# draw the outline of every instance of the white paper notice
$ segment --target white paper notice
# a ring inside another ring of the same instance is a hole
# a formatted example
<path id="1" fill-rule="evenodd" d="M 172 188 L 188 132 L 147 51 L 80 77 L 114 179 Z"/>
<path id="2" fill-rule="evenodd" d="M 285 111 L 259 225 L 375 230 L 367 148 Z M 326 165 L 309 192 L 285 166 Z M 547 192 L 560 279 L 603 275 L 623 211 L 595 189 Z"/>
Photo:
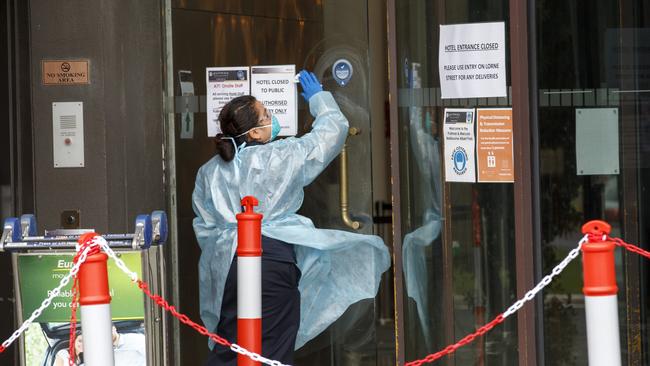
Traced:
<path id="1" fill-rule="evenodd" d="M 206 101 L 208 136 L 212 137 L 221 132 L 218 120 L 219 114 L 223 106 L 231 100 L 239 96 L 250 94 L 249 73 L 249 67 L 212 67 L 206 68 L 207 96 Z"/>
<path id="2" fill-rule="evenodd" d="M 505 51 L 505 27 L 504 22 L 495 22 L 491 23 L 478 23 L 447 25 L 440 25 L 439 70 L 441 89 L 441 98 L 445 99 L 454 98 L 498 97 L 507 96 Z"/>
<path id="3" fill-rule="evenodd" d="M 181 128 L 180 139 L 192 139 L 194 130 L 194 113 L 190 109 L 188 100 L 186 98 L 184 108 L 181 112 Z M 193 96 L 195 92 L 193 83 L 192 72 L 187 70 L 178 70 L 179 78 L 182 96 Z"/>
<path id="4" fill-rule="evenodd" d="M 475 109 L 445 109 L 444 114 L 444 155 L 446 178 L 446 182 L 475 182 L 475 145 L 474 122 Z"/>
<path id="5" fill-rule="evenodd" d="M 281 126 L 280 136 L 293 136 L 297 134 L 297 92 L 296 83 L 293 82 L 295 75 L 295 65 L 277 65 L 273 66 L 251 66 L 251 94 L 264 104 L 268 111 L 274 115 L 278 120 Z"/>
<path id="6" fill-rule="evenodd" d="M 192 72 L 187 70 L 179 70 L 179 78 L 181 90 L 181 94 L 184 95 L 194 95 L 195 91 L 194 90 L 194 86 L 193 81 Z"/>

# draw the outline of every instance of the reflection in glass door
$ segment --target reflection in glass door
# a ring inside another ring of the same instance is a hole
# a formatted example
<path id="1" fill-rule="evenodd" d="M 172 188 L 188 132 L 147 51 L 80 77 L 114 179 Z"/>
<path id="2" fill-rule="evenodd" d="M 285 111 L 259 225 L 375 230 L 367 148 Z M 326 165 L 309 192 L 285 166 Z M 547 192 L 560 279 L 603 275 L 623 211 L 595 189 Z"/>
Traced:
<path id="1" fill-rule="evenodd" d="M 443 155 L 442 121 L 445 108 L 509 107 L 509 98 L 477 98 L 441 100 L 438 70 L 439 24 L 448 24 L 505 21 L 507 42 L 509 9 L 508 1 L 439 1 L 395 1 L 397 89 L 398 116 L 399 167 L 400 187 L 401 245 L 395 247 L 402 257 L 396 265 L 398 280 L 403 282 L 403 295 L 396 300 L 402 303 L 399 343 L 405 360 L 419 359 L 465 336 L 492 319 L 515 300 L 516 281 L 513 184 L 509 183 L 444 183 L 444 160 L 451 158 Z M 517 365 L 517 325 L 515 321 L 507 321 L 471 345 L 460 349 L 451 357 L 440 363 L 450 365 Z"/>
<path id="2" fill-rule="evenodd" d="M 300 213 L 312 219 L 317 227 L 339 229 L 368 234 L 376 233 L 390 233 L 389 221 L 376 219 L 375 205 L 388 209 L 388 162 L 384 157 L 388 148 L 387 136 L 384 130 L 385 72 L 385 42 L 381 37 L 385 20 L 385 7 L 379 2 L 333 0 L 273 1 L 210 1 L 174 0 L 171 9 L 172 20 L 173 58 L 174 96 L 181 94 L 178 78 L 178 70 L 190 70 L 193 76 L 197 110 L 194 116 L 194 137 L 189 139 L 180 138 L 179 113 L 175 114 L 176 135 L 175 149 L 178 232 L 178 272 L 173 276 L 184 284 L 177 289 L 182 310 L 198 319 L 198 274 L 196 270 L 200 253 L 191 225 L 194 215 L 190 204 L 196 170 L 214 155 L 214 148 L 206 129 L 205 98 L 205 67 L 234 66 L 295 64 L 297 70 L 304 68 L 314 71 L 327 91 L 331 91 L 350 123 L 351 127 L 345 154 L 335 160 L 316 181 L 306 188 L 304 202 Z M 378 296 L 352 305 L 339 320 L 299 350 L 296 355 L 296 365 L 389 365 L 394 363 L 394 326 L 392 320 L 393 306 L 390 274 L 386 274 Z M 179 342 L 180 364 L 201 364 L 207 352 L 206 341 L 181 327 Z M 353 75 L 346 85 L 337 84 L 332 74 L 332 66 L 339 60 L 348 61 Z M 307 104 L 299 97 L 299 134 L 307 132 L 312 123 Z M 383 161 L 373 161 L 376 152 Z M 386 234 L 386 244 L 390 246 L 390 236 Z M 373 36 L 369 30 L 378 27 Z M 372 37 L 380 37 L 379 43 Z"/>

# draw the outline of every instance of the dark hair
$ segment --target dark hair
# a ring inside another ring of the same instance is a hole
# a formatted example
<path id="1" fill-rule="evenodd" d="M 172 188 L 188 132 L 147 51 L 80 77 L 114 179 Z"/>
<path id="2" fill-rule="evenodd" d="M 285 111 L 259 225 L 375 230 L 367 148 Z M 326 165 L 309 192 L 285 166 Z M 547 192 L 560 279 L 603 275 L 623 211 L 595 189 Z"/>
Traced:
<path id="1" fill-rule="evenodd" d="M 250 95 L 246 95 L 235 98 L 226 104 L 222 109 L 218 117 L 222 133 L 217 134 L 215 138 L 215 143 L 217 152 L 225 162 L 232 161 L 235 155 L 235 147 L 232 140 L 224 137 L 231 137 L 235 139 L 237 146 L 247 140 L 247 135 L 237 136 L 257 126 L 259 119 L 258 113 L 255 108 L 256 98 Z"/>

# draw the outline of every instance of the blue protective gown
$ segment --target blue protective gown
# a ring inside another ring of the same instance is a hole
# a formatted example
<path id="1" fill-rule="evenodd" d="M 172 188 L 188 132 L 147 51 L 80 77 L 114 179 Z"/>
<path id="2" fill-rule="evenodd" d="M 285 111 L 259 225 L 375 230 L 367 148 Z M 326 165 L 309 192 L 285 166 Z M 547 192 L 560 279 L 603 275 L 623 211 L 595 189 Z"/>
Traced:
<path id="1" fill-rule="evenodd" d="M 301 295 L 300 325 L 296 343 L 296 350 L 324 330 L 352 304 L 366 298 L 373 298 L 378 290 L 381 274 L 390 267 L 389 253 L 381 238 L 336 230 L 316 229 L 309 218 L 295 214 L 302 205 L 304 195 L 303 188 L 312 182 L 340 152 L 347 137 L 349 123 L 329 92 L 319 92 L 309 99 L 310 112 L 315 118 L 312 131 L 299 138 L 288 138 L 257 146 L 240 146 L 234 160 L 226 163 L 218 154 L 199 169 L 193 195 L 193 206 L 196 217 L 193 223 L 195 233 L 202 251 L 199 263 L 200 309 L 203 322 L 209 330 L 214 330 L 218 324 L 223 292 L 227 274 L 236 249 L 236 214 L 241 212 L 240 199 L 248 195 L 256 196 L 260 203 L 257 211 L 263 213 L 262 234 L 294 245 L 298 266 L 302 273 L 299 288 Z"/>

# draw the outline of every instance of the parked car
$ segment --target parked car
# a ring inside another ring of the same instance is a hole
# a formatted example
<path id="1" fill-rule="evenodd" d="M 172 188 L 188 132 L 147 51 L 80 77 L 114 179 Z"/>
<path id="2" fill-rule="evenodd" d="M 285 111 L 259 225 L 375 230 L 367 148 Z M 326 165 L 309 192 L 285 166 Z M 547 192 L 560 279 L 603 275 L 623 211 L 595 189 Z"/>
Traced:
<path id="1" fill-rule="evenodd" d="M 114 348 L 116 364 L 127 366 L 146 366 L 146 352 L 145 331 L 143 321 L 114 321 Z M 42 366 L 55 366 L 57 357 L 65 360 L 65 365 L 67 366 L 70 328 L 70 323 L 41 323 L 41 328 L 48 344 L 48 347 L 44 355 Z M 81 336 L 81 329 L 79 324 L 76 333 L 78 338 Z M 83 353 L 80 358 L 79 365 L 83 365 Z"/>

